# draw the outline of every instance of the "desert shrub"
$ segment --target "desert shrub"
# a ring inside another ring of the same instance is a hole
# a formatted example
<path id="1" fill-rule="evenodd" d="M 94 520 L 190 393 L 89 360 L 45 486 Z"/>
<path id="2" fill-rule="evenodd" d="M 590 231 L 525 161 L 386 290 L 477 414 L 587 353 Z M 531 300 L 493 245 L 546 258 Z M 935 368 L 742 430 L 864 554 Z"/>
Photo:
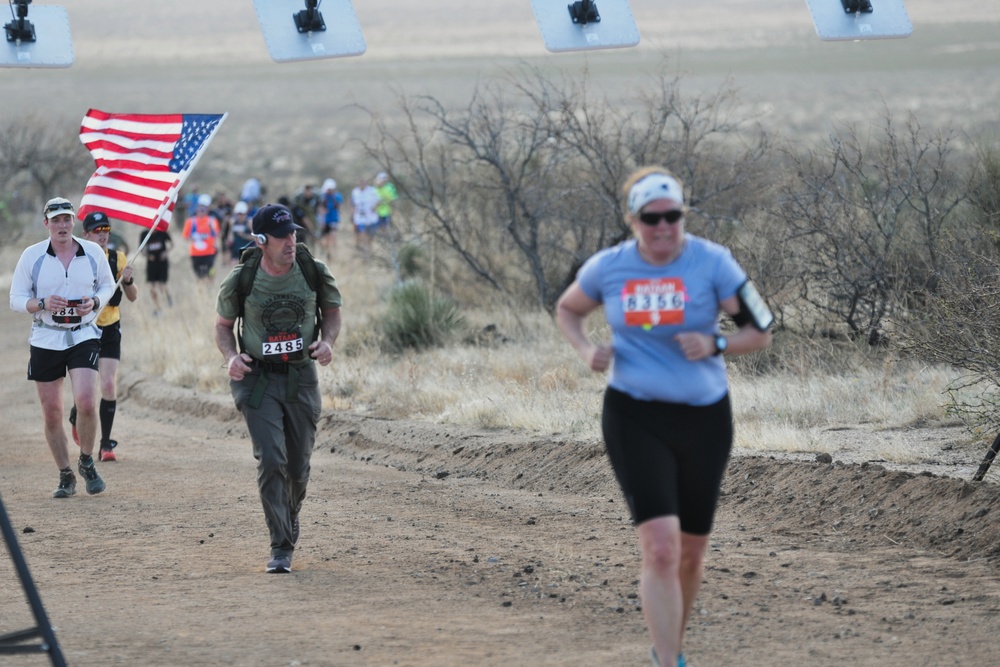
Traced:
<path id="1" fill-rule="evenodd" d="M 417 350 L 441 346 L 450 341 L 464 326 L 464 319 L 455 303 L 449 299 L 434 294 L 424 282 L 417 280 L 407 280 L 393 287 L 389 293 L 387 313 L 382 323 L 382 331 L 391 350 L 398 351 L 409 348 Z"/>
<path id="2" fill-rule="evenodd" d="M 15 119 L 0 127 L 0 194 L 0 222 L 4 242 L 16 242 L 26 223 L 41 218 L 41 208 L 47 199 L 56 196 L 72 196 L 82 190 L 79 178 L 81 173 L 88 173 L 88 167 L 92 169 L 93 162 L 88 152 L 79 142 L 78 123 L 60 122 L 44 116 L 30 116 Z"/>
<path id="3" fill-rule="evenodd" d="M 416 241 L 409 241 L 401 245 L 397 253 L 396 260 L 400 274 L 403 279 L 412 279 L 416 278 L 427 279 L 429 276 L 430 270 L 426 253 L 422 245 Z"/>
<path id="4" fill-rule="evenodd" d="M 769 153 L 769 140 L 763 133 L 748 131 L 733 116 L 737 98 L 729 84 L 710 96 L 682 95 L 680 81 L 661 72 L 642 92 L 625 101 L 594 95 L 585 72 L 578 80 L 554 81 L 527 67 L 506 80 L 486 82 L 463 109 L 454 110 L 432 96 L 401 98 L 402 131 L 393 129 L 373 115 L 373 138 L 365 143 L 366 152 L 389 173 L 406 175 L 396 181 L 401 196 L 419 217 L 423 232 L 447 247 L 481 286 L 516 296 L 522 305 L 550 310 L 583 261 L 598 250 L 621 241 L 629 234 L 621 210 L 620 186 L 631 169 L 648 164 L 666 165 L 686 183 L 690 205 L 702 219 L 707 237 L 715 237 L 761 197 L 762 166 Z"/>
<path id="5" fill-rule="evenodd" d="M 849 127 L 832 136 L 828 147 L 790 156 L 791 172 L 781 185 L 769 213 L 781 224 L 771 227 L 771 243 L 787 257 L 785 288 L 794 290 L 799 312 L 813 317 L 813 321 L 842 326 L 849 337 L 881 345 L 887 319 L 905 307 L 911 298 L 933 290 L 941 260 L 943 239 L 969 191 L 958 159 L 953 155 L 950 135 L 926 131 L 912 115 L 900 125 L 887 112 L 881 128 L 869 135 Z"/>
<path id="6" fill-rule="evenodd" d="M 974 430 L 1000 431 L 1000 255 L 991 230 L 981 229 L 961 238 L 952 237 L 944 256 L 947 261 L 938 275 L 937 290 L 923 301 L 919 310 L 909 314 L 898 330 L 898 346 L 905 353 L 931 363 L 946 364 L 964 372 L 948 388 L 949 409 L 964 420 Z"/>

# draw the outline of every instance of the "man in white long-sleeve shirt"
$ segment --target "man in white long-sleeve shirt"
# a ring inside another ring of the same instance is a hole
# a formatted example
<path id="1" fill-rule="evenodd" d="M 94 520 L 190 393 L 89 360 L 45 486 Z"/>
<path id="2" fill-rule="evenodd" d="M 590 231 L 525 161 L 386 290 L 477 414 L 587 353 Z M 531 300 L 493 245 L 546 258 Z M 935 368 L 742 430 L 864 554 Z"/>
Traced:
<path id="1" fill-rule="evenodd" d="M 87 493 L 94 494 L 104 491 L 106 483 L 97 472 L 93 457 L 97 427 L 97 410 L 98 362 L 101 332 L 95 323 L 101 307 L 115 292 L 115 282 L 103 250 L 98 244 L 73 236 L 75 209 L 69 200 L 57 197 L 48 201 L 44 209 L 44 223 L 50 237 L 25 249 L 16 266 L 10 290 L 10 306 L 13 311 L 31 314 L 30 352 L 27 379 L 35 382 L 43 413 L 46 440 L 60 472 L 60 481 L 52 497 L 63 498 L 76 494 L 76 478 L 71 467 L 63 411 L 63 382 L 68 373 L 78 414 L 77 423 L 81 451 L 77 469 L 85 479 Z"/>

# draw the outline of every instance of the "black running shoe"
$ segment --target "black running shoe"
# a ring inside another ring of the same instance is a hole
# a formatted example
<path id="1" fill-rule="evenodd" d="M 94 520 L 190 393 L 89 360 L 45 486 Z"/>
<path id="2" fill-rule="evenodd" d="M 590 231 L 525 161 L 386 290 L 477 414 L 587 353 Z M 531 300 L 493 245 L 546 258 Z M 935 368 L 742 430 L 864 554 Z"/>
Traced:
<path id="1" fill-rule="evenodd" d="M 291 573 L 291 555 L 278 555 L 271 558 L 267 564 L 266 569 L 267 573 Z"/>
<path id="2" fill-rule="evenodd" d="M 105 490 L 106 486 L 104 481 L 97 471 L 93 460 L 90 461 L 89 465 L 85 465 L 81 459 L 78 466 L 78 470 L 85 479 L 87 493 L 92 495 L 101 493 Z"/>
<path id="3" fill-rule="evenodd" d="M 76 494 L 76 477 L 70 469 L 66 469 L 66 471 L 61 471 L 59 484 L 56 490 L 52 494 L 54 498 L 66 498 Z"/>

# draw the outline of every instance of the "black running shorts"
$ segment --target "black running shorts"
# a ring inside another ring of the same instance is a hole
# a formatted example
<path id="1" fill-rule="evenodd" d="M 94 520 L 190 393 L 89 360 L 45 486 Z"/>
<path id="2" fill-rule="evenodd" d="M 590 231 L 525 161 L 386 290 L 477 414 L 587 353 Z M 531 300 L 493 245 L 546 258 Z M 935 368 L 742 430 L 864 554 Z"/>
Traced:
<path id="1" fill-rule="evenodd" d="M 694 535 L 707 535 L 711 529 L 722 480 L 732 446 L 733 430 L 731 408 L 728 395 L 713 405 L 699 406 L 637 400 L 618 390 L 607 388 L 604 401 L 602 427 L 609 458 L 636 525 L 653 518 L 665 516 L 679 516 L 682 531 Z"/>
<path id="2" fill-rule="evenodd" d="M 164 283 L 168 282 L 169 272 L 169 262 L 165 260 L 161 261 L 155 260 L 147 260 L 146 269 L 146 281 L 149 283 Z"/>
<path id="3" fill-rule="evenodd" d="M 215 260 L 215 255 L 206 255 L 204 256 L 192 256 L 191 259 L 194 272 L 197 278 L 207 278 L 212 276 Z"/>
<path id="4" fill-rule="evenodd" d="M 102 332 L 102 336 L 100 340 L 101 345 L 100 358 L 121 359 L 121 334 L 120 321 L 101 327 Z"/>
<path id="5" fill-rule="evenodd" d="M 29 381 L 50 382 L 66 377 L 67 369 L 82 368 L 89 368 L 97 371 L 100 348 L 100 340 L 92 339 L 78 344 L 65 350 L 52 350 L 31 346 L 27 378 Z"/>

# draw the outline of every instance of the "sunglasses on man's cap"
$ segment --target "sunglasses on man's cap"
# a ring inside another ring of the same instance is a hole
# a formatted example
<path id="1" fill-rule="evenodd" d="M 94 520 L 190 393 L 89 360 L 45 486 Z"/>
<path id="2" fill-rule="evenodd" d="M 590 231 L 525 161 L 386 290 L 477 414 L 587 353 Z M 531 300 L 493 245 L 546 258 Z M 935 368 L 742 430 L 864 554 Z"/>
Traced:
<path id="1" fill-rule="evenodd" d="M 61 210 L 66 210 L 73 211 L 74 209 L 72 203 L 67 201 L 68 202 L 58 202 L 50 204 L 46 207 L 44 211 L 46 214 L 54 211 Z"/>
<path id="2" fill-rule="evenodd" d="M 661 219 L 666 221 L 670 225 L 678 222 L 683 217 L 685 213 L 683 209 L 672 209 L 664 212 L 646 212 L 638 214 L 639 220 L 644 224 L 650 226 L 654 226 L 658 225 Z"/>

